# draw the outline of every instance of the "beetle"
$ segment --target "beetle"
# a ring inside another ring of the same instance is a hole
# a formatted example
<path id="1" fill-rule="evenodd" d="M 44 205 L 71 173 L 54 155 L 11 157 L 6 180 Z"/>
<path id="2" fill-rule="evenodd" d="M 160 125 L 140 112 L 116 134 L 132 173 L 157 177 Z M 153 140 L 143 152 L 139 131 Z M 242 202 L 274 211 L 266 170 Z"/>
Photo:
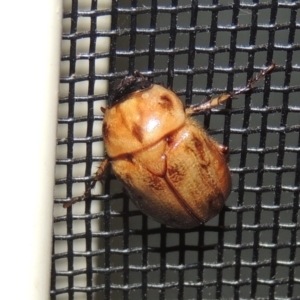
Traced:
<path id="1" fill-rule="evenodd" d="M 239 94 L 249 91 L 257 81 L 274 69 L 275 65 L 271 64 L 268 68 L 264 69 L 243 88 L 230 94 L 224 94 L 203 103 L 186 107 L 174 92 L 158 84 L 154 84 L 138 72 L 123 79 L 113 95 L 110 104 L 106 109 L 102 108 L 104 113 L 103 126 L 103 135 L 106 151 L 106 157 L 100 166 L 90 186 L 86 191 L 83 196 L 74 198 L 64 204 L 64 207 L 70 207 L 73 203 L 87 199 L 96 182 L 102 179 L 105 172 L 110 164 L 115 175 L 120 180 L 135 204 L 142 212 L 163 224 L 173 227 L 186 229 L 199 226 L 218 214 L 221 210 L 231 191 L 231 176 L 228 165 L 228 148 L 217 143 L 191 116 L 203 111 L 207 111 Z"/>

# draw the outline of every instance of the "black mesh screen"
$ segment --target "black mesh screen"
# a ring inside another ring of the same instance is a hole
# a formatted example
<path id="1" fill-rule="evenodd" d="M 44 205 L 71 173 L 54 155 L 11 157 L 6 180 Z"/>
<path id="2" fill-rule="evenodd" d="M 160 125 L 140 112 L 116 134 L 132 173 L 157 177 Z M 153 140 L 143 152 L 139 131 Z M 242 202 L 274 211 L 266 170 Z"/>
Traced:
<path id="1" fill-rule="evenodd" d="M 288 299 L 300 299 L 300 242 L 298 213 L 300 186 L 300 45 L 299 1 L 241 1 L 131 0 L 95 1 L 64 0 L 61 87 L 58 130 L 56 200 L 55 198 L 51 299 Z M 242 87 L 252 76 L 274 61 L 277 69 L 262 81 L 255 90 L 197 117 L 216 139 L 230 148 L 230 166 L 232 173 L 233 189 L 224 209 L 219 215 L 201 227 L 190 230 L 179 230 L 163 226 L 146 217 L 133 205 L 112 173 L 93 190 L 91 201 L 79 203 L 66 210 L 61 207 L 64 200 L 83 193 L 104 154 L 101 130 L 103 115 L 100 108 L 122 78 L 137 69 L 152 80 L 172 88 L 187 104 L 196 103 L 210 96 Z"/>

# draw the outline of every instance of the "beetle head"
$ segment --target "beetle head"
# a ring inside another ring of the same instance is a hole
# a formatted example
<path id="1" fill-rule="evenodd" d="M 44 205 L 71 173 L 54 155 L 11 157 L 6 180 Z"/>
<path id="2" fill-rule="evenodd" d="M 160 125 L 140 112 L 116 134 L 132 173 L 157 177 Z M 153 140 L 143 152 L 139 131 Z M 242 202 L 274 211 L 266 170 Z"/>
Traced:
<path id="1" fill-rule="evenodd" d="M 135 71 L 133 75 L 125 77 L 120 83 L 114 93 L 110 96 L 109 101 L 109 106 L 111 107 L 123 100 L 129 95 L 137 91 L 143 90 L 149 88 L 152 84 L 150 81 L 139 72 Z"/>

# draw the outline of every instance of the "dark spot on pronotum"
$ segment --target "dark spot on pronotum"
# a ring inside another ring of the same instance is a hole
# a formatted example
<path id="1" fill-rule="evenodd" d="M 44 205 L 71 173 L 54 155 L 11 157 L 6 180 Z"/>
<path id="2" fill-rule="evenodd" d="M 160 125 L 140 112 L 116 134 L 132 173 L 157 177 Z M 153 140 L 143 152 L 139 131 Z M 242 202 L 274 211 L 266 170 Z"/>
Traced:
<path id="1" fill-rule="evenodd" d="M 163 95 L 161 96 L 159 101 L 158 103 L 161 107 L 162 105 L 162 108 L 169 110 L 171 110 L 173 107 L 172 101 L 169 96 L 165 94 L 166 95 Z"/>
<path id="2" fill-rule="evenodd" d="M 143 134 L 142 129 L 138 124 L 134 123 L 133 122 L 132 129 L 132 133 L 135 138 L 141 143 L 142 143 L 143 139 Z"/>

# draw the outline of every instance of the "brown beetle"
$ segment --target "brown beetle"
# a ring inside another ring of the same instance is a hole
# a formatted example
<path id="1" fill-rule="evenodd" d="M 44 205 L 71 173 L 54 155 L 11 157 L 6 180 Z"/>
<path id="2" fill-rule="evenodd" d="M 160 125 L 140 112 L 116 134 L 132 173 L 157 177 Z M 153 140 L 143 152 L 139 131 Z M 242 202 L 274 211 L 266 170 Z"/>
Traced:
<path id="1" fill-rule="evenodd" d="M 245 88 L 231 94 L 224 94 L 207 102 L 185 108 L 182 102 L 174 92 L 161 86 L 150 82 L 138 72 L 122 81 L 112 99 L 112 104 L 106 109 L 101 110 L 105 113 L 103 123 L 103 134 L 107 155 L 98 170 L 90 187 L 83 196 L 75 198 L 65 203 L 63 207 L 68 207 L 74 203 L 88 198 L 97 180 L 101 180 L 109 162 L 117 178 L 121 181 L 136 205 L 140 210 L 157 221 L 166 225 L 179 228 L 192 228 L 204 223 L 219 213 L 231 191 L 231 177 L 227 162 L 227 147 L 220 145 L 208 135 L 203 128 L 190 117 L 200 111 L 208 110 L 231 98 L 236 95 L 249 91 L 257 81 L 275 68 L 273 64 L 249 82 Z"/>

